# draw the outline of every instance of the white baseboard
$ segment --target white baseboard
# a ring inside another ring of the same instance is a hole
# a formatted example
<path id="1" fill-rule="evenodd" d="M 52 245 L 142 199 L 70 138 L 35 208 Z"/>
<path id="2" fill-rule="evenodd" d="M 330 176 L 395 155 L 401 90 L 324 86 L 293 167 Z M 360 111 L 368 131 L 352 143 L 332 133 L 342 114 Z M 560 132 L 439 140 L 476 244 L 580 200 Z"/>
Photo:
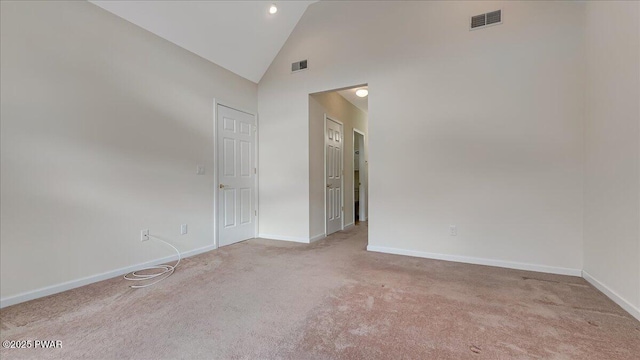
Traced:
<path id="1" fill-rule="evenodd" d="M 314 236 L 308 238 L 302 237 L 297 237 L 280 235 L 266 234 L 262 233 L 257 236 L 260 238 L 273 240 L 277 240 L 294 242 L 308 244 L 322 239 L 326 237 L 325 233 L 318 234 Z"/>
<path id="2" fill-rule="evenodd" d="M 274 240 L 278 240 L 296 242 L 301 243 L 305 243 L 309 244 L 310 240 L 309 238 L 301 237 L 285 236 L 281 235 L 277 235 L 260 233 L 257 237 L 267 239 Z"/>
<path id="3" fill-rule="evenodd" d="M 323 239 L 327 236 L 326 235 L 325 233 L 322 233 L 311 237 L 309 240 L 310 243 L 313 242 Z"/>
<path id="4" fill-rule="evenodd" d="M 640 309 L 619 295 L 600 281 L 596 279 L 584 270 L 582 272 L 582 277 L 596 288 L 629 313 L 634 317 L 640 321 Z"/>
<path id="5" fill-rule="evenodd" d="M 2 308 L 31 300 L 51 295 L 76 288 L 97 282 L 109 279 L 126 274 L 130 272 L 142 269 L 152 265 L 161 264 L 177 260 L 177 255 L 170 256 L 114 270 L 82 278 L 61 283 L 7 297 L 0 299 L 0 308 Z M 181 257 L 186 258 L 216 249 L 215 245 L 211 245 L 181 253 Z"/>
<path id="6" fill-rule="evenodd" d="M 348 224 L 347 223 L 344 227 L 344 230 L 346 230 L 351 227 L 355 226 L 355 224 L 356 223 L 352 222 Z"/>
<path id="7" fill-rule="evenodd" d="M 582 271 L 578 269 L 548 266 L 499 260 L 462 256 L 433 253 L 393 248 L 368 245 L 366 250 L 370 251 L 384 253 L 417 257 L 465 263 L 491 266 L 514 269 L 556 274 L 576 276 L 582 276 Z"/>

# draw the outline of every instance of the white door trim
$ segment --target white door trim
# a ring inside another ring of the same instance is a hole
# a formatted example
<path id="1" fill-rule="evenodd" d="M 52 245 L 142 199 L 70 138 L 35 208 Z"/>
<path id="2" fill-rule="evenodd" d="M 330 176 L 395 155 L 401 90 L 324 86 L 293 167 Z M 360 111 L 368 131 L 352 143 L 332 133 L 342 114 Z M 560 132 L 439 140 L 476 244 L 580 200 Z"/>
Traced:
<path id="1" fill-rule="evenodd" d="M 217 148 L 218 106 L 223 106 L 253 116 L 255 120 L 256 128 L 254 132 L 255 147 L 255 166 L 256 170 L 254 184 L 254 212 L 255 218 L 254 237 L 258 237 L 259 205 L 259 185 L 259 171 L 257 171 L 259 169 L 258 142 L 259 121 L 258 114 L 235 106 L 230 106 L 225 103 L 219 102 L 214 97 L 213 102 L 213 157 L 214 161 L 213 168 L 214 181 L 213 198 L 213 217 L 212 221 L 213 233 L 213 245 L 215 249 L 220 247 L 219 242 L 218 209 L 219 193 L 218 188 L 219 182 Z"/>
<path id="2" fill-rule="evenodd" d="M 363 136 L 363 148 L 359 150 L 361 151 L 360 156 L 362 156 L 362 159 L 366 159 L 364 156 L 366 152 L 364 144 L 366 143 L 366 134 L 362 131 L 356 128 L 353 128 L 353 135 L 352 133 L 353 138 L 352 142 L 355 149 L 355 134 L 357 133 Z M 352 191 L 352 204 L 354 204 L 354 224 L 355 222 L 355 191 Z M 362 176 L 363 172 L 367 174 L 367 181 L 368 179 L 368 173 L 367 169 L 361 169 L 359 165 L 360 176 Z M 366 221 L 367 215 L 365 210 L 361 210 L 360 213 L 364 212 L 365 216 L 359 219 L 359 221 Z M 355 150 L 352 154 L 352 163 L 355 169 Z M 365 202 L 360 204 L 360 209 L 363 209 L 363 206 L 365 206 Z M 367 162 L 364 160 L 360 162 L 366 166 Z M 355 174 L 354 176 L 354 184 L 355 182 Z M 366 196 L 366 189 L 365 191 L 365 198 Z M 360 194 L 360 188 L 359 191 Z"/>
<path id="3" fill-rule="evenodd" d="M 325 112 L 324 117 L 324 129 L 323 133 L 324 155 L 324 182 L 324 219 L 325 237 L 328 233 L 327 206 L 327 173 L 326 169 L 327 165 L 327 121 L 330 120 L 336 122 L 342 126 L 342 136 L 344 140 L 344 137 L 344 123 L 334 118 L 329 116 Z M 341 220 L 341 229 L 339 230 L 344 230 L 344 161 L 341 161 L 342 165 L 341 186 L 341 207 L 342 211 Z M 342 146 L 343 148 L 341 153 L 344 160 L 344 141 Z"/>

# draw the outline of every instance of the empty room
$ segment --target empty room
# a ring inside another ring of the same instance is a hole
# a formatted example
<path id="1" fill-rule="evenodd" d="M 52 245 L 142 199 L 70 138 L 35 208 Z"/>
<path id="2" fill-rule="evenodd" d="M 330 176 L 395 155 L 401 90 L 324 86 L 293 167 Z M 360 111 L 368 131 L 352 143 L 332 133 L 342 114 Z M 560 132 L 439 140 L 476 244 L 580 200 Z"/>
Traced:
<path id="1" fill-rule="evenodd" d="M 0 0 L 0 359 L 640 359 L 640 1 L 58 1 Z"/>

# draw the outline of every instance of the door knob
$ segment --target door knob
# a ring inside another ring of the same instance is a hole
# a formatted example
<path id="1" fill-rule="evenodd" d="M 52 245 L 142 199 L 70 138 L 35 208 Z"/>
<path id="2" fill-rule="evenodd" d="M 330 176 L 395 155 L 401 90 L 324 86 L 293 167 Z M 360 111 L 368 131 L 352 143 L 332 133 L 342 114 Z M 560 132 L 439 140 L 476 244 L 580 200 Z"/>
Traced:
<path id="1" fill-rule="evenodd" d="M 326 184 L 327 188 L 332 188 L 332 185 L 328 184 L 327 185 Z"/>
<path id="2" fill-rule="evenodd" d="M 219 188 L 222 189 L 226 186 L 222 184 L 219 184 Z"/>

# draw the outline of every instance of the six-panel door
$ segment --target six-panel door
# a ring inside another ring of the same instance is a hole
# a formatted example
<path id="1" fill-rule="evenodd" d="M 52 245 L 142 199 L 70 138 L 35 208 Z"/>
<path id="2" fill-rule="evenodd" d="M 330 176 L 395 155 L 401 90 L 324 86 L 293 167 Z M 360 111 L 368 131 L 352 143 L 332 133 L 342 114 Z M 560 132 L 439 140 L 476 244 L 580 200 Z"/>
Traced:
<path id="1" fill-rule="evenodd" d="M 219 183 L 218 212 L 219 245 L 223 246 L 255 237 L 255 233 L 255 138 L 254 134 L 255 124 L 255 116 L 220 105 L 218 105 L 218 123 L 217 134 L 218 154 L 217 158 Z"/>
<path id="2" fill-rule="evenodd" d="M 328 235 L 337 231 L 342 230 L 343 222 L 342 216 L 343 214 L 343 191 L 342 187 L 343 165 L 343 128 L 342 124 L 327 118 L 326 123 L 325 139 L 326 185 L 326 234 Z"/>

